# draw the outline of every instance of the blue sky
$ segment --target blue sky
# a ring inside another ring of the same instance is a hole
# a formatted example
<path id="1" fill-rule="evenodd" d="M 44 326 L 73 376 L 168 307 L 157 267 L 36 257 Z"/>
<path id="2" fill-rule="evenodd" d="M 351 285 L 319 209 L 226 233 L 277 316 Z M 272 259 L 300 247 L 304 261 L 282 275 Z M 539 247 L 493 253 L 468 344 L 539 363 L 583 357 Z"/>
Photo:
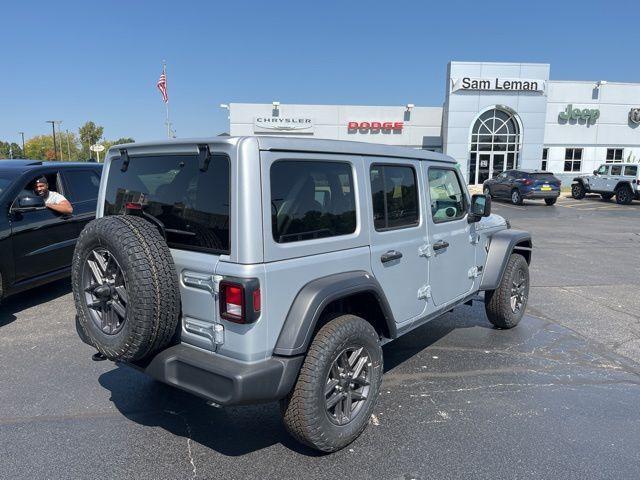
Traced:
<path id="1" fill-rule="evenodd" d="M 449 60 L 539 62 L 551 63 L 551 79 L 598 80 L 640 82 L 639 2 L 496 1 L 446 2 L 412 1 L 239 1 L 230 2 L 196 1 L 27 1 L 2 3 L 0 99 L 0 140 L 18 141 L 18 131 L 25 131 L 27 137 L 51 132 L 46 120 L 63 120 L 63 129 L 75 130 L 88 119 L 104 126 L 108 140 L 130 135 L 139 141 L 165 137 L 164 106 L 155 87 L 163 59 L 167 61 L 171 116 L 178 137 L 214 135 L 228 130 L 227 113 L 217 105 L 232 102 L 262 102 L 385 105 L 441 105 L 444 97 L 446 65 Z"/>

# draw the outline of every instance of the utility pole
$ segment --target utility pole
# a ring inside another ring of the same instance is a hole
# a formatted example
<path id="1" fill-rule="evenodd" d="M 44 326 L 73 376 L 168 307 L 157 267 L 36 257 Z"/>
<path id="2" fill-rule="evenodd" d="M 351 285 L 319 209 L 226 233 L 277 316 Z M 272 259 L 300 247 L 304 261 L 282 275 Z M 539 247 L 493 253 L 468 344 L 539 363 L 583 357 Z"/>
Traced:
<path id="1" fill-rule="evenodd" d="M 62 120 L 56 120 L 55 123 L 57 125 L 58 137 L 60 145 L 60 161 L 63 161 L 64 152 L 63 137 L 61 129 Z"/>
<path id="2" fill-rule="evenodd" d="M 51 123 L 52 127 L 53 134 L 54 150 L 54 160 L 57 160 L 57 147 L 55 131 L 55 122 L 57 121 L 51 120 L 45 122 L 47 123 Z"/>
<path id="3" fill-rule="evenodd" d="M 69 135 L 69 131 L 67 128 L 66 132 L 67 136 L 67 142 L 68 156 L 68 160 L 71 161 L 70 148 L 70 142 L 69 138 L 70 134 Z"/>
<path id="4" fill-rule="evenodd" d="M 18 134 L 20 134 L 22 138 L 22 157 L 25 158 L 26 158 L 25 145 L 24 136 L 24 132 L 18 132 Z"/>

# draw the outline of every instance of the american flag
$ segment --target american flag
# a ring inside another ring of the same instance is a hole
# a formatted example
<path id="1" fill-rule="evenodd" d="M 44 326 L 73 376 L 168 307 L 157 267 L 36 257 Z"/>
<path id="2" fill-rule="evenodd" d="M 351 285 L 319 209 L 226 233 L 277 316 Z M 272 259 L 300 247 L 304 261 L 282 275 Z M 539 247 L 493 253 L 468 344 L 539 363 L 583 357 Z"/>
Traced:
<path id="1" fill-rule="evenodd" d="M 157 87 L 158 89 L 161 93 L 163 100 L 164 103 L 168 103 L 168 95 L 167 90 L 166 73 L 165 68 L 163 65 L 163 69 L 161 74 L 157 83 Z"/>

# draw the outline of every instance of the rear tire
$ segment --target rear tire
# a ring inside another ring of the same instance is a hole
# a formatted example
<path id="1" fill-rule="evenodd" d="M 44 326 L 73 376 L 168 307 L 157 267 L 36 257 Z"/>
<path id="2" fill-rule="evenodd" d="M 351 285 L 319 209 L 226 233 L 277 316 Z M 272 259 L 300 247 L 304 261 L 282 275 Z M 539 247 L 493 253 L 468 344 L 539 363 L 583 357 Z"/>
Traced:
<path id="1" fill-rule="evenodd" d="M 323 452 L 333 452 L 345 447 L 358 437 L 366 427 L 376 402 L 382 379 L 383 367 L 382 352 L 375 329 L 362 318 L 352 315 L 343 315 L 332 320 L 321 328 L 313 339 L 293 390 L 280 404 L 286 430 L 298 441 Z"/>
<path id="2" fill-rule="evenodd" d="M 485 292 L 485 309 L 488 319 L 495 327 L 503 329 L 509 329 L 515 327 L 520 321 L 525 311 L 528 298 L 529 288 L 529 274 L 528 265 L 524 257 L 519 254 L 511 254 L 499 285 L 497 289 Z"/>
<path id="3" fill-rule="evenodd" d="M 517 205 L 522 205 L 523 203 L 522 195 L 520 193 L 518 189 L 514 189 L 511 193 L 511 200 L 512 204 Z"/>
<path id="4" fill-rule="evenodd" d="M 174 334 L 178 324 L 180 305 L 178 278 L 169 248 L 155 225 L 142 218 L 128 215 L 101 217 L 89 223 L 83 230 L 78 238 L 72 265 L 72 283 L 77 315 L 77 328 L 82 331 L 82 338 L 110 360 L 133 361 L 152 355 L 166 346 Z"/>
<path id="5" fill-rule="evenodd" d="M 579 182 L 580 183 L 575 183 L 572 185 L 571 190 L 572 198 L 577 199 L 581 199 L 585 198 L 586 190 L 583 184 Z"/>
<path id="6" fill-rule="evenodd" d="M 549 198 L 544 200 L 547 206 L 551 206 L 555 204 L 557 202 L 557 198 Z"/>
<path id="7" fill-rule="evenodd" d="M 633 193 L 631 189 L 628 185 L 624 185 L 617 188 L 615 193 L 616 199 L 616 203 L 624 205 L 627 205 L 631 203 L 633 199 Z"/>
<path id="8" fill-rule="evenodd" d="M 601 194 L 602 201 L 608 201 L 612 199 L 614 195 L 613 193 L 605 193 Z"/>

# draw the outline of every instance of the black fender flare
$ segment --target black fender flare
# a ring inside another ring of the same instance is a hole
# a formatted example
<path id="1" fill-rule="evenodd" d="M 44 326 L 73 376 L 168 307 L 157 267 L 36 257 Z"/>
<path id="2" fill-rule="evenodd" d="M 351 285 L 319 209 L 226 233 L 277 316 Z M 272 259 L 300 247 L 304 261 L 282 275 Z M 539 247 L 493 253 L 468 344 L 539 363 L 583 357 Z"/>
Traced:
<path id="1" fill-rule="evenodd" d="M 505 270 L 509 258 L 512 253 L 521 253 L 526 259 L 529 264 L 531 259 L 532 245 L 531 236 L 529 232 L 509 229 L 497 232 L 491 236 L 487 257 L 479 290 L 495 290 L 499 285 Z"/>
<path id="2" fill-rule="evenodd" d="M 383 290 L 379 283 L 373 275 L 365 271 L 352 271 L 327 276 L 312 281 L 307 284 L 298 292 L 288 313 L 274 349 L 274 355 L 291 356 L 306 353 L 317 324 L 326 306 L 332 302 L 359 293 L 372 293 L 378 302 L 391 338 L 397 337 L 396 325 L 389 305 Z"/>

